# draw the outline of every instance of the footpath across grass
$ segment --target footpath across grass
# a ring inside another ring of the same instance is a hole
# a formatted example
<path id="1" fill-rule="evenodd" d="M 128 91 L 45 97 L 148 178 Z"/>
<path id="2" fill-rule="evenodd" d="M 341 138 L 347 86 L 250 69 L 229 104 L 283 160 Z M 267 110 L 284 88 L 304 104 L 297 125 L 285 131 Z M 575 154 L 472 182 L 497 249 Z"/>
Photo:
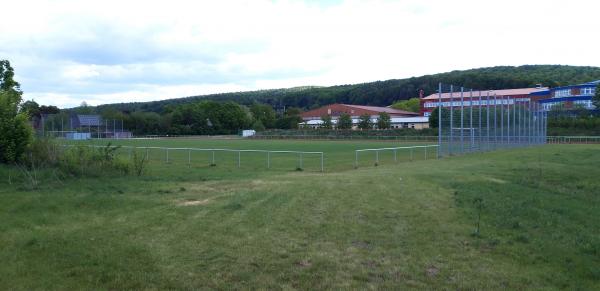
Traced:
<path id="1" fill-rule="evenodd" d="M 176 169 L 172 163 L 153 168 L 141 178 L 111 176 L 82 179 L 47 180 L 36 190 L 25 190 L 14 168 L 0 167 L 0 289 L 366 289 L 494 289 L 597 290 L 600 286 L 600 145 L 548 145 L 441 159 L 329 172 L 247 171 L 224 167 Z M 481 217 L 479 234 L 475 233 L 478 215 Z"/>

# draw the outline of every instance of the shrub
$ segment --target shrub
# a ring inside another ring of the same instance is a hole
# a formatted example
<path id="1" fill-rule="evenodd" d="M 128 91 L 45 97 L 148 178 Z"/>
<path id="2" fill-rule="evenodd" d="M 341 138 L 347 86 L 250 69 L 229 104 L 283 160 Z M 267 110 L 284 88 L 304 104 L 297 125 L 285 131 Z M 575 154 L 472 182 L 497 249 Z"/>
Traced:
<path id="1" fill-rule="evenodd" d="M 93 148 L 81 145 L 72 147 L 63 147 L 56 144 L 53 140 L 42 138 L 33 141 L 27 149 L 27 153 L 22 166 L 30 170 L 49 168 L 53 168 L 66 175 L 77 176 L 99 176 L 106 175 L 110 173 L 122 175 L 123 174 L 129 174 L 132 167 L 128 161 L 120 159 L 116 157 L 116 152 L 120 147 L 113 146 L 109 143 L 105 147 L 97 148 Z"/>
<path id="2" fill-rule="evenodd" d="M 20 97 L 16 94 L 1 90 L 0 91 L 0 163 L 15 163 L 21 160 L 32 137 L 32 130 L 26 114 L 18 112 L 18 107 L 20 103 Z"/>

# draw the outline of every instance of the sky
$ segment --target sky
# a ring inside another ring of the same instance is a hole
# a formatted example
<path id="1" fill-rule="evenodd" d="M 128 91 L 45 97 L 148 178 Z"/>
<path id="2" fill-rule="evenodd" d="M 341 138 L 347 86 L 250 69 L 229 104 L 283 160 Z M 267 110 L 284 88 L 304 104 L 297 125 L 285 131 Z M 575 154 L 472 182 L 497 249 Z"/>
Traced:
<path id="1" fill-rule="evenodd" d="M 70 0 L 38 1 L 3 1 L 0 28 L 0 58 L 11 62 L 26 99 L 63 108 L 77 106 L 84 101 L 91 105 L 111 103 L 158 100 L 204 94 L 302 86 L 325 86 L 404 78 L 457 70 L 502 65 L 551 64 L 600 66 L 598 29 L 600 25 L 600 1 L 508 0 L 499 1 L 435 0 L 363 1 L 356 0 L 294 1 L 253 0 L 189 1 Z"/>

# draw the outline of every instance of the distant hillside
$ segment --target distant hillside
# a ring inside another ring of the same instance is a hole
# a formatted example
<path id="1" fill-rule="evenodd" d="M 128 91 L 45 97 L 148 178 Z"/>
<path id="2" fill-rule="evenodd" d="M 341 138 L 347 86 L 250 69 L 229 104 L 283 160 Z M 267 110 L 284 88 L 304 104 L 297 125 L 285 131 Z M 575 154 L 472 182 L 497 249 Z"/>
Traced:
<path id="1" fill-rule="evenodd" d="M 292 106 L 306 109 L 334 103 L 345 103 L 361 105 L 387 106 L 398 100 L 403 100 L 418 96 L 418 90 L 423 89 L 426 94 L 434 93 L 439 82 L 450 84 L 460 85 L 471 88 L 485 90 L 492 89 L 532 87 L 538 84 L 552 87 L 585 82 L 600 79 L 600 67 L 563 66 L 559 65 L 526 65 L 517 67 L 503 66 L 457 71 L 404 79 L 396 79 L 358 84 L 323 87 L 306 86 L 287 89 L 279 89 L 204 95 L 148 102 L 112 104 L 98 106 L 98 109 L 113 108 L 119 110 L 161 112 L 167 106 L 173 106 L 203 100 L 233 101 L 247 105 L 256 102 L 269 104 L 275 107 Z"/>

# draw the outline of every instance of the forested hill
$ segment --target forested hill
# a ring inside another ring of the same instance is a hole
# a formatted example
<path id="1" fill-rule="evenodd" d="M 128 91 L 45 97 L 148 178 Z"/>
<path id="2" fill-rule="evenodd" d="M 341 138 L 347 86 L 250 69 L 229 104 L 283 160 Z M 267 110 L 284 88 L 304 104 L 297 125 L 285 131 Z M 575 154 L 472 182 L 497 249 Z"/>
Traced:
<path id="1" fill-rule="evenodd" d="M 528 65 L 516 67 L 506 66 L 492 67 L 450 72 L 405 79 L 396 79 L 358 84 L 326 87 L 306 87 L 204 95 L 148 102 L 112 104 L 102 105 L 97 109 L 101 110 L 110 107 L 118 110 L 135 111 L 145 111 L 162 112 L 166 106 L 173 106 L 203 100 L 234 101 L 238 103 L 247 105 L 256 102 L 269 104 L 275 107 L 290 106 L 306 109 L 334 103 L 344 103 L 362 105 L 387 106 L 398 100 L 403 100 L 418 96 L 418 90 L 423 89 L 426 95 L 434 93 L 439 82 L 464 86 L 470 88 L 486 90 L 491 89 L 504 89 L 530 87 L 540 84 L 551 87 L 586 82 L 600 79 L 600 67 L 565 66 L 557 65 Z"/>

